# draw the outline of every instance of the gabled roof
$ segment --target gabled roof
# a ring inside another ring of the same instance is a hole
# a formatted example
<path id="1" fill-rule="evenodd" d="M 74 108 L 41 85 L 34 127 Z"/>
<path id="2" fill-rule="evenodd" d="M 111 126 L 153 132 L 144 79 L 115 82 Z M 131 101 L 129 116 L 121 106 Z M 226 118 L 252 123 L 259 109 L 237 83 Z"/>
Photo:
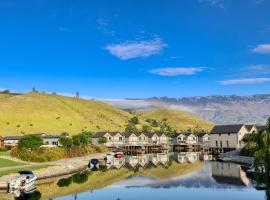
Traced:
<path id="1" fill-rule="evenodd" d="M 268 128 L 267 127 L 266 125 L 257 125 L 254 127 L 256 127 L 258 132 L 264 131 Z"/>
<path id="2" fill-rule="evenodd" d="M 129 137 L 133 134 L 136 136 L 138 136 L 136 133 L 131 133 L 125 132 L 124 135 L 127 139 Z"/>
<path id="3" fill-rule="evenodd" d="M 62 135 L 45 135 L 41 137 L 44 139 L 57 139 L 62 137 Z"/>
<path id="4" fill-rule="evenodd" d="M 204 137 L 205 135 L 209 136 L 209 134 L 203 132 L 196 135 L 199 137 Z"/>
<path id="5" fill-rule="evenodd" d="M 114 136 L 118 134 L 120 132 L 96 132 L 96 134 L 92 136 L 94 137 L 92 138 L 97 138 L 102 137 L 107 133 L 111 135 L 112 136 Z"/>
<path id="6" fill-rule="evenodd" d="M 234 125 L 218 125 L 214 126 L 214 127 L 211 131 L 210 133 L 213 134 L 223 134 L 234 133 L 238 133 L 240 130 L 244 125 L 242 124 L 236 124 Z"/>
<path id="7" fill-rule="evenodd" d="M 249 132 L 251 131 L 251 129 L 255 126 L 253 125 L 245 125 Z"/>

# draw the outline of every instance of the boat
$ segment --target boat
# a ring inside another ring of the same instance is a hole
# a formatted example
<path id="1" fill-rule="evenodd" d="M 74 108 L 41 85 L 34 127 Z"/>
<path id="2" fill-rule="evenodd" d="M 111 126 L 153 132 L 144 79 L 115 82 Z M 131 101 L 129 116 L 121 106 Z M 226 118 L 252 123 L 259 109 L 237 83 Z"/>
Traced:
<path id="1" fill-rule="evenodd" d="M 122 152 L 116 152 L 114 156 L 116 157 L 114 158 L 124 158 L 124 153 Z"/>
<path id="2" fill-rule="evenodd" d="M 89 167 L 91 171 L 97 171 L 99 167 L 99 163 L 98 159 L 91 159 L 89 162 L 88 167 Z"/>
<path id="3" fill-rule="evenodd" d="M 31 171 L 19 171 L 20 176 L 18 177 L 17 177 L 9 182 L 9 189 L 12 190 L 20 189 L 24 189 L 26 190 L 34 185 L 35 185 L 35 181 L 37 180 L 37 176 Z"/>

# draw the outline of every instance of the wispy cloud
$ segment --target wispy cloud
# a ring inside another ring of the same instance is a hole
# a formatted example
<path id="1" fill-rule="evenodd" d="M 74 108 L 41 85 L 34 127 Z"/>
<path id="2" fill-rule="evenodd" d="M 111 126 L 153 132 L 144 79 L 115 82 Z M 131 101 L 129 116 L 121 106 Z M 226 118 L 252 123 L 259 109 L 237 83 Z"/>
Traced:
<path id="1" fill-rule="evenodd" d="M 225 0 L 199 0 L 200 3 L 204 3 L 212 7 L 222 8 L 226 7 L 224 6 L 225 4 Z"/>
<path id="2" fill-rule="evenodd" d="M 162 68 L 150 70 L 149 73 L 156 74 L 162 76 L 170 76 L 187 75 L 193 75 L 204 70 L 203 69 L 202 67 L 179 67 L 177 68 Z"/>
<path id="3" fill-rule="evenodd" d="M 128 41 L 123 43 L 115 44 L 110 44 L 105 47 L 106 51 L 107 50 L 113 55 L 122 60 L 126 60 L 134 58 L 143 57 L 148 57 L 152 55 L 160 54 L 165 47 L 167 47 L 167 44 L 162 41 L 163 40 L 158 37 L 157 37 L 151 40 L 132 41 Z"/>
<path id="4" fill-rule="evenodd" d="M 261 83 L 270 82 L 270 78 L 244 78 L 240 79 L 235 79 L 227 80 L 219 81 L 220 84 L 225 85 L 236 85 L 251 84 L 256 84 Z"/>
<path id="5" fill-rule="evenodd" d="M 256 48 L 251 49 L 251 51 L 255 53 L 266 54 L 270 54 L 270 43 L 265 43 L 267 44 L 260 44 L 255 47 Z"/>
<path id="6" fill-rule="evenodd" d="M 103 18 L 98 18 L 97 20 L 98 28 L 102 33 L 109 36 L 113 36 L 115 35 L 115 31 L 110 29 L 109 26 L 109 22 Z"/>
<path id="7" fill-rule="evenodd" d="M 247 71 L 247 73 L 255 75 L 261 75 L 270 74 L 270 65 L 256 64 L 258 65 L 252 65 L 248 66 L 245 68 Z"/>

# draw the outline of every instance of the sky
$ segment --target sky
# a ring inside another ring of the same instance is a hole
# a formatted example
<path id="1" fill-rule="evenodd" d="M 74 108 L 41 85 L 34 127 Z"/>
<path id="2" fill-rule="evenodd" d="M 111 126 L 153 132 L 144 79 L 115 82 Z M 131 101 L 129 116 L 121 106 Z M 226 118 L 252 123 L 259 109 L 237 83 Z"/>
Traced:
<path id="1" fill-rule="evenodd" d="M 29 92 L 34 86 L 38 91 L 53 92 L 70 95 L 79 91 L 80 95 L 86 98 L 105 98 L 109 99 L 132 98 L 146 98 L 156 96 L 180 97 L 218 95 L 248 95 L 270 93 L 270 0 L 147 0 L 91 0 L 87 1 L 83 0 L 0 0 L 0 90 L 7 89 L 18 92 Z"/>

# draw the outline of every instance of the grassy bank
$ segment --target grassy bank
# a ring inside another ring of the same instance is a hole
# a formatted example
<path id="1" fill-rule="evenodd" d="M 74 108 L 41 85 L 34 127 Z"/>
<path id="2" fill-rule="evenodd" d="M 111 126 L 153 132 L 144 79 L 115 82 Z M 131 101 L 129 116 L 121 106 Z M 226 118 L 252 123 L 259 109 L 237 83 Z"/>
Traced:
<path id="1" fill-rule="evenodd" d="M 77 147 L 75 146 L 69 149 L 65 149 L 61 147 L 49 148 L 45 148 L 41 147 L 32 151 L 24 149 L 22 150 L 16 149 L 12 150 L 12 151 L 11 155 L 25 161 L 38 162 L 46 162 L 58 160 L 68 158 L 84 156 L 95 153 L 104 152 L 108 151 L 105 147 L 99 146 L 94 146 L 96 147 L 90 146 L 81 146 Z"/>
<path id="2" fill-rule="evenodd" d="M 4 167 L 8 167 L 17 166 L 23 165 L 23 163 L 13 161 L 6 159 L 0 158 L 0 168 Z"/>
<path id="3" fill-rule="evenodd" d="M 50 165 L 45 165 L 45 164 L 43 165 L 33 166 L 29 166 L 21 167 L 18 169 L 14 169 L 2 171 L 0 171 L 0 176 L 8 175 L 11 174 L 19 172 L 17 171 L 29 170 L 31 171 L 44 168 L 46 168 Z"/>

